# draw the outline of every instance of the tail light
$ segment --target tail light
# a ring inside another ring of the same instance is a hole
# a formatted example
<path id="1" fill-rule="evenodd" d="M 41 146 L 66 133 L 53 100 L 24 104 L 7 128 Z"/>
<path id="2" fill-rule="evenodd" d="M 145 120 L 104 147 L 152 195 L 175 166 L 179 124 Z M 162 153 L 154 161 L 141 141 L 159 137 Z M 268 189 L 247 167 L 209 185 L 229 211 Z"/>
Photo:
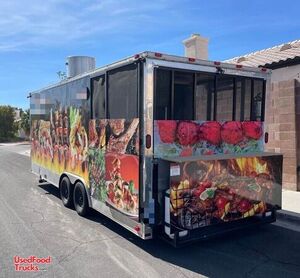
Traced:
<path id="1" fill-rule="evenodd" d="M 236 64 L 236 68 L 239 69 L 241 69 L 243 66 L 244 65 Z"/>
<path id="2" fill-rule="evenodd" d="M 188 61 L 191 62 L 195 62 L 197 60 L 194 58 L 188 58 Z"/>
<path id="3" fill-rule="evenodd" d="M 146 148 L 149 149 L 151 148 L 151 135 L 147 134 L 146 137 Z"/>
<path id="4" fill-rule="evenodd" d="M 214 65 L 219 66 L 221 65 L 221 62 L 217 61 L 214 61 Z"/>
<path id="5" fill-rule="evenodd" d="M 269 136 L 268 132 L 265 132 L 264 141 L 266 143 L 268 143 Z"/>
<path id="6" fill-rule="evenodd" d="M 160 53 L 155 53 L 155 55 L 154 53 L 155 57 L 161 58 L 162 56 L 162 54 Z"/>

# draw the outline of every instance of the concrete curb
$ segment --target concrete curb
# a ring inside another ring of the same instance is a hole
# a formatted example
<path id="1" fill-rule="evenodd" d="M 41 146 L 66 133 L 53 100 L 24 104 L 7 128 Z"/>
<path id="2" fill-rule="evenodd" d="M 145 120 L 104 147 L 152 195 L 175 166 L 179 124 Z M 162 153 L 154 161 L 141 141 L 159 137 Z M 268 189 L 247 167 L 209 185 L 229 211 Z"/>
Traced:
<path id="1" fill-rule="evenodd" d="M 24 141 L 20 142 L 16 142 L 4 143 L 0 143 L 0 146 L 11 146 L 26 145 L 30 145 L 30 142 L 28 141 Z"/>
<path id="2" fill-rule="evenodd" d="M 278 210 L 277 213 L 277 219 L 279 220 L 292 222 L 296 224 L 300 224 L 300 214 L 298 213 L 293 212 L 284 210 Z"/>

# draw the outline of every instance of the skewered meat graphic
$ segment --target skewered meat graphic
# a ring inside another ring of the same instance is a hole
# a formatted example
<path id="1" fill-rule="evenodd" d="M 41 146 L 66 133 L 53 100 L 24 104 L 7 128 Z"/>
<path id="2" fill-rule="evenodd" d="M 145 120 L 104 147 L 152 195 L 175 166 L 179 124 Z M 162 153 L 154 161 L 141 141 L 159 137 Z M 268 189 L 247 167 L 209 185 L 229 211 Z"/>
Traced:
<path id="1" fill-rule="evenodd" d="M 128 144 L 135 132 L 137 128 L 139 123 L 139 119 L 133 119 L 130 125 L 124 134 L 121 135 L 117 138 L 112 134 L 109 139 L 107 146 L 107 151 L 110 152 L 114 152 L 122 154 L 124 154 L 126 150 Z"/>
<path id="2" fill-rule="evenodd" d="M 129 213 L 133 215 L 138 215 L 138 199 L 137 194 L 134 193 L 134 186 L 133 181 L 128 181 L 130 182 L 124 180 L 121 174 L 121 161 L 119 158 L 115 158 L 112 162 L 113 168 L 110 174 L 111 181 L 108 185 L 108 189 L 107 193 L 109 202 L 122 211 Z"/>

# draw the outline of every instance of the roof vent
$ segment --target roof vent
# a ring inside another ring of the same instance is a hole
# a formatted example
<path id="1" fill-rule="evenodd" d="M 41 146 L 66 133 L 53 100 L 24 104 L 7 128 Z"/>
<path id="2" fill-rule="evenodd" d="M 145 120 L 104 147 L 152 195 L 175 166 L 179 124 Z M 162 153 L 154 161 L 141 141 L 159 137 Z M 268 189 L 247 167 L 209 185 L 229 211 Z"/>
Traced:
<path id="1" fill-rule="evenodd" d="M 237 63 L 239 63 L 243 62 L 247 60 L 246 57 L 240 57 L 237 61 Z"/>
<path id="2" fill-rule="evenodd" d="M 291 44 L 289 43 L 285 44 L 280 48 L 280 52 L 281 51 L 287 50 L 292 48 Z"/>

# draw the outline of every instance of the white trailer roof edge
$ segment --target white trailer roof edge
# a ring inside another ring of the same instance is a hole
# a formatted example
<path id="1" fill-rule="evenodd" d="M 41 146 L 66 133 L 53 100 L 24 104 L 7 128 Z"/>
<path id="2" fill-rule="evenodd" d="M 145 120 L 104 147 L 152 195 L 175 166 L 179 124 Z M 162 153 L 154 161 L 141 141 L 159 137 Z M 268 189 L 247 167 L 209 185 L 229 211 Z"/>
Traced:
<path id="1" fill-rule="evenodd" d="M 263 68 L 257 68 L 232 64 L 215 61 L 211 61 L 191 58 L 187 57 L 179 56 L 147 51 L 146 51 L 133 55 L 118 61 L 101 67 L 84 73 L 71 78 L 66 79 L 54 84 L 50 84 L 50 85 L 40 89 L 29 92 L 30 95 L 42 92 L 42 91 L 50 89 L 61 86 L 68 83 L 88 76 L 93 77 L 105 72 L 105 71 L 114 69 L 124 65 L 129 64 L 141 58 L 149 58 L 153 60 L 161 61 L 154 64 L 157 66 L 164 66 L 163 61 L 168 62 L 164 65 L 169 65 L 170 62 L 172 62 L 184 64 L 191 65 L 183 68 L 194 70 L 199 70 L 199 66 L 202 66 L 204 71 L 209 68 L 216 70 L 216 68 L 220 68 L 226 70 L 226 74 L 238 75 L 245 76 L 254 77 L 256 76 L 262 78 L 269 79 L 270 74 L 271 70 Z M 207 70 L 207 72 L 214 72 L 211 70 Z M 245 74 L 247 73 L 253 73 L 251 74 Z"/>

